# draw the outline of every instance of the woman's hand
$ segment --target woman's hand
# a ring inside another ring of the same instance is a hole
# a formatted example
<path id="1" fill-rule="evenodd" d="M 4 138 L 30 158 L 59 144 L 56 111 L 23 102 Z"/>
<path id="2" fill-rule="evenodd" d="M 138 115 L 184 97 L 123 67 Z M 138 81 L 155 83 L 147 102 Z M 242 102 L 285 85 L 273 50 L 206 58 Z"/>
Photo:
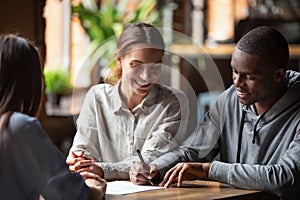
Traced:
<path id="1" fill-rule="evenodd" d="M 129 173 L 131 183 L 132 182 L 138 185 L 152 185 L 151 179 L 152 179 L 156 176 L 157 172 L 157 170 L 156 165 L 151 164 L 147 165 L 151 168 L 150 169 L 148 172 L 145 168 L 144 164 L 140 162 L 136 162 L 134 166 L 132 166 Z"/>
<path id="2" fill-rule="evenodd" d="M 96 163 L 95 163 L 93 159 L 85 157 L 84 155 L 84 151 L 82 151 L 79 153 L 71 152 L 67 158 L 66 162 L 69 164 L 69 170 L 73 172 L 80 172 L 78 173 L 87 172 L 91 172 L 96 174 L 102 178 L 104 177 L 104 173 L 101 167 Z"/>
<path id="3" fill-rule="evenodd" d="M 161 186 L 168 187 L 172 184 L 177 182 L 177 186 L 179 187 L 182 185 L 182 181 L 185 180 L 192 180 L 204 178 L 207 178 L 208 176 L 209 171 L 211 163 L 178 163 L 175 167 L 171 168 L 166 174 L 163 181 L 159 184 Z"/>

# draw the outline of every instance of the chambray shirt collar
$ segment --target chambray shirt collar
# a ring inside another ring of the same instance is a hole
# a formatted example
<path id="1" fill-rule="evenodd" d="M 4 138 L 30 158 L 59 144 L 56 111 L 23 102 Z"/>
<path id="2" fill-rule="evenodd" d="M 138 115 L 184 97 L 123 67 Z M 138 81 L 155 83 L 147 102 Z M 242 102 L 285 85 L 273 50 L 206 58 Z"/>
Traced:
<path id="1" fill-rule="evenodd" d="M 156 103 L 157 98 L 158 94 L 158 90 L 159 86 L 157 84 L 153 84 L 148 94 L 138 106 L 133 109 L 133 113 L 134 112 L 138 109 L 144 110 L 143 111 L 147 114 L 149 114 L 149 107 L 154 104 Z M 120 81 L 114 86 L 113 91 L 113 96 L 112 100 L 113 104 L 113 112 L 116 112 L 123 108 L 124 109 L 128 109 L 128 107 L 123 102 L 120 94 L 121 94 L 120 90 L 121 86 L 121 81 Z"/>

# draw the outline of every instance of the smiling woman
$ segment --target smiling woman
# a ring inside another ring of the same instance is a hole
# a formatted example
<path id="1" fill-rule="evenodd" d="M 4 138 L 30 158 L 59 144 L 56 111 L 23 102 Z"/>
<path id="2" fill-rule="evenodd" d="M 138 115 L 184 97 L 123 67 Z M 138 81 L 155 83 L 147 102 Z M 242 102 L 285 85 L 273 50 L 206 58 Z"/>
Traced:
<path id="1" fill-rule="evenodd" d="M 70 169 L 74 171 L 91 171 L 109 180 L 118 179 L 129 179 L 129 170 L 133 163 L 140 160 L 136 154 L 136 149 L 140 149 L 146 162 L 150 162 L 165 153 L 177 146 L 186 136 L 187 121 L 189 112 L 186 95 L 180 91 L 160 84 L 158 84 L 161 68 L 162 59 L 164 51 L 164 41 L 160 33 L 156 28 L 149 24 L 139 22 L 127 25 L 121 34 L 118 41 L 116 55 L 117 65 L 112 73 L 106 80 L 108 84 L 100 84 L 93 87 L 88 92 L 79 117 L 77 123 L 77 132 L 67 160 L 70 165 Z"/>
<path id="2" fill-rule="evenodd" d="M 149 48 L 145 49 L 141 49 L 137 46 L 138 49 L 131 52 L 127 54 L 123 57 L 118 57 L 118 67 L 122 69 L 122 74 L 123 84 L 121 84 L 121 91 L 123 98 L 124 102 L 128 105 L 130 111 L 139 104 L 146 96 L 149 92 L 151 88 L 152 84 L 157 82 L 159 78 L 161 69 L 160 64 L 162 61 L 162 50 L 158 49 Z"/>

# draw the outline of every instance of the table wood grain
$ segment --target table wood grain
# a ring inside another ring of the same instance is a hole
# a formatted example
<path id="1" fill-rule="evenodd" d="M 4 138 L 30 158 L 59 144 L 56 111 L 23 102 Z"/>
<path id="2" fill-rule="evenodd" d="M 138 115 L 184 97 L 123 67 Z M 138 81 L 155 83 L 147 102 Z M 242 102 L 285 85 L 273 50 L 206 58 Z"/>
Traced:
<path id="1" fill-rule="evenodd" d="M 221 183 L 217 182 L 195 180 L 197 181 L 184 181 L 183 186 L 179 188 L 175 185 L 170 188 L 166 188 L 157 190 L 148 191 L 137 193 L 125 195 L 106 195 L 105 198 L 107 200 L 157 200 L 163 199 L 172 200 L 198 200 L 227 199 L 265 199 L 263 200 L 279 199 L 272 195 L 256 190 L 247 190 L 234 188 L 226 184 Z"/>

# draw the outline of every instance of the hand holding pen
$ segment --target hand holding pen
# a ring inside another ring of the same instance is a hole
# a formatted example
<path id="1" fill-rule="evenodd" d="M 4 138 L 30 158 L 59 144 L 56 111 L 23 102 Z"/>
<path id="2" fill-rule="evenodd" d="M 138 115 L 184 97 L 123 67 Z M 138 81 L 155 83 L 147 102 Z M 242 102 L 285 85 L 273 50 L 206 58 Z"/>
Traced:
<path id="1" fill-rule="evenodd" d="M 139 158 L 143 165 L 144 169 L 146 169 L 146 171 L 150 171 L 150 166 L 146 164 L 143 158 L 139 149 L 136 150 L 138 157 L 139 155 Z"/>
<path id="2" fill-rule="evenodd" d="M 152 164 L 146 164 L 143 158 L 139 149 L 137 149 L 137 155 L 138 155 L 141 162 L 136 162 L 134 166 L 132 166 L 129 173 L 131 182 L 138 185 L 150 185 L 148 184 L 154 185 L 152 179 L 156 176 L 157 172 L 156 166 Z"/>

